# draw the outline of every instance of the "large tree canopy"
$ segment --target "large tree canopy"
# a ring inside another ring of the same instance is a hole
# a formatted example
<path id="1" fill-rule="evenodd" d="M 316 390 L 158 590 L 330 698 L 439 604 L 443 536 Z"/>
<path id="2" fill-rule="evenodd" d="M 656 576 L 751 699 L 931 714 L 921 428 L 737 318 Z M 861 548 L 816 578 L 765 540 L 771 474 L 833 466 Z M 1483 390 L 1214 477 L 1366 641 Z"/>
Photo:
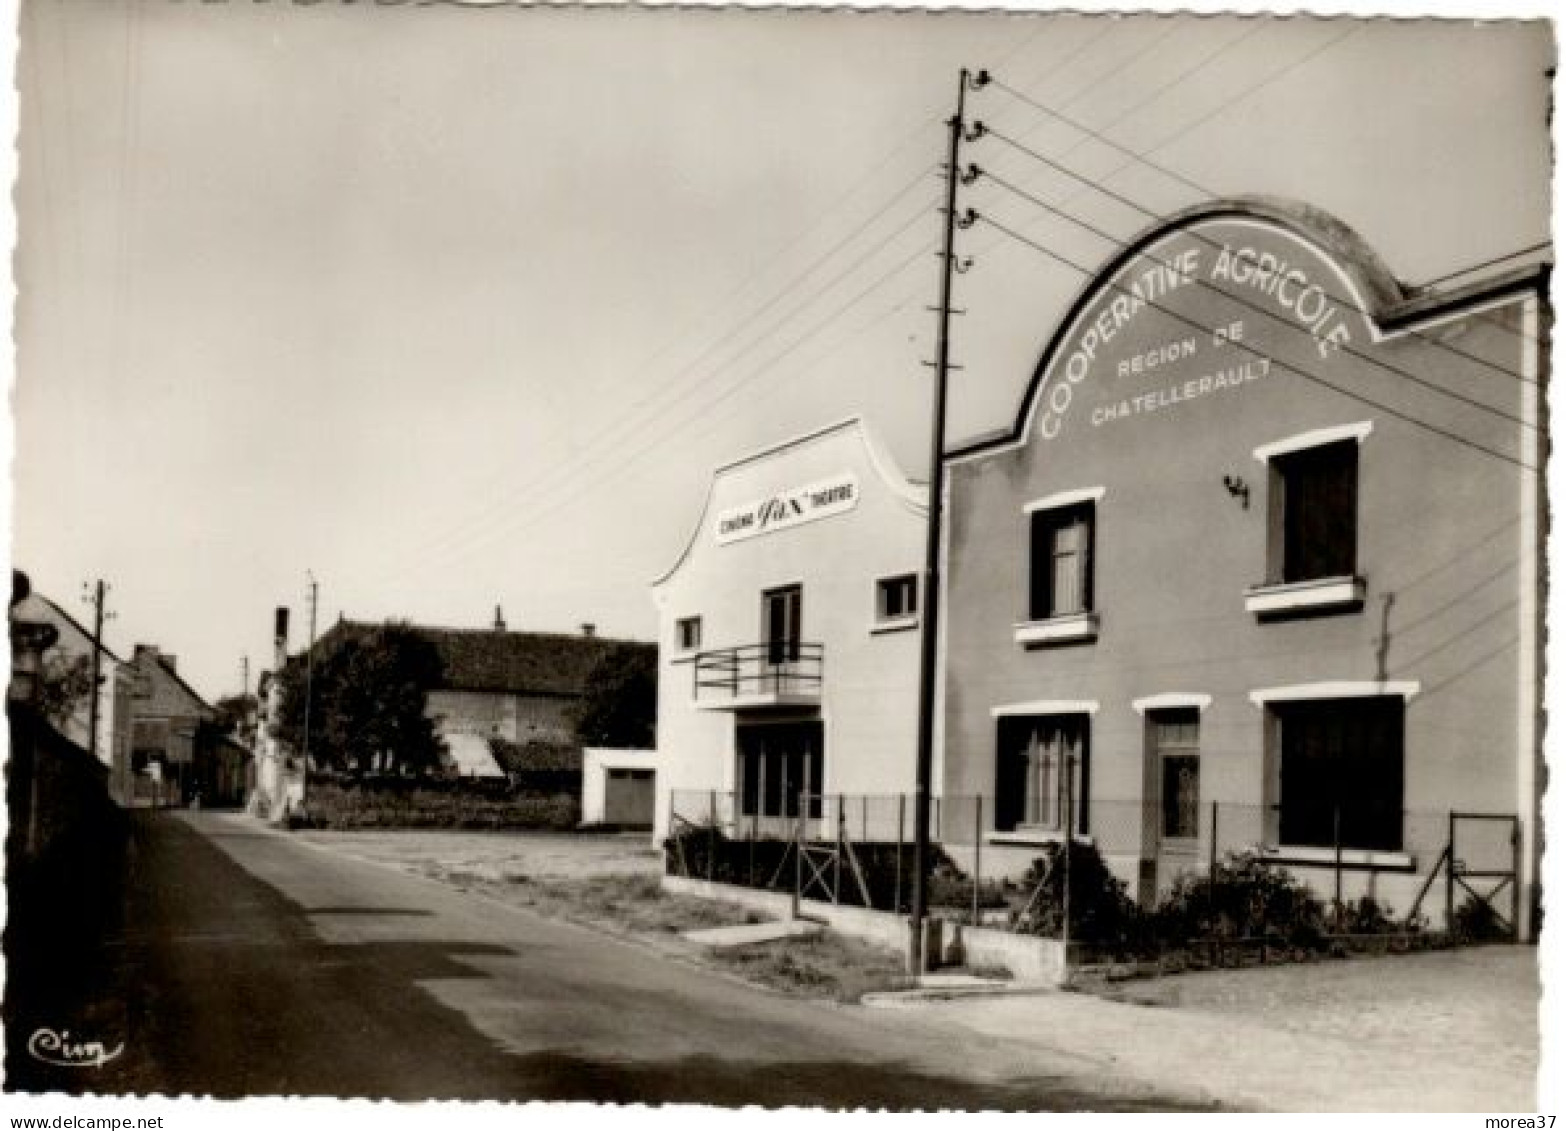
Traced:
<path id="1" fill-rule="evenodd" d="M 589 672 L 585 683 L 583 697 L 575 713 L 575 728 L 578 739 L 586 746 L 629 748 L 650 748 L 654 745 L 657 704 L 657 652 L 651 648 L 622 646 L 608 650 Z"/>
<path id="2" fill-rule="evenodd" d="M 440 680 L 442 663 L 434 646 L 405 625 L 389 624 L 362 632 L 324 637 L 316 646 L 309 680 L 310 718 L 308 754 L 312 766 L 359 774 L 378 773 L 419 774 L 441 767 L 446 750 L 433 720 L 426 716 L 427 692 Z M 307 669 L 304 655 L 292 658 L 282 672 L 283 700 L 277 736 L 297 751 L 303 752 Z"/>

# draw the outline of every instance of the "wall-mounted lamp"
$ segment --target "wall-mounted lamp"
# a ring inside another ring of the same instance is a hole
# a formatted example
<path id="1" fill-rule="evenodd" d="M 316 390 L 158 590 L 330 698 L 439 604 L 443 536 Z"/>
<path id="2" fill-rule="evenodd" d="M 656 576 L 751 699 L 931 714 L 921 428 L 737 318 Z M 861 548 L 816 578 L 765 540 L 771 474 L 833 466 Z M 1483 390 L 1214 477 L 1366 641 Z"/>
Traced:
<path id="1" fill-rule="evenodd" d="M 1237 476 L 1226 475 L 1223 479 L 1223 484 L 1231 496 L 1239 498 L 1243 509 L 1248 509 L 1249 505 L 1250 488 L 1243 479 Z"/>

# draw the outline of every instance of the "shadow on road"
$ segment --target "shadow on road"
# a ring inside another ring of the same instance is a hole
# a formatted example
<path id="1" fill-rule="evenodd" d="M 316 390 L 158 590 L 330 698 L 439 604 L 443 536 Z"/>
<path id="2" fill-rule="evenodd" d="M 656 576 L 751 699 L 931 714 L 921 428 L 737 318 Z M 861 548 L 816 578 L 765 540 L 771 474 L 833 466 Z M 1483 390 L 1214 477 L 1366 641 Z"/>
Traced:
<path id="1" fill-rule="evenodd" d="M 1052 1077 L 1007 1084 L 943 1075 L 893 1061 L 850 1064 L 802 1044 L 798 1058 L 781 1062 L 694 1056 L 624 1063 L 559 1051 L 507 1052 L 423 987 L 435 981 L 489 977 L 465 959 L 513 955 L 508 947 L 439 939 L 326 942 L 312 924 L 310 915 L 427 916 L 418 909 L 333 906 L 306 908 L 256 879 L 190 826 L 167 816 L 139 813 L 133 821 L 125 934 L 105 949 L 120 965 L 118 984 L 124 987 L 124 1055 L 100 1069 L 75 1069 L 71 1087 L 51 1079 L 48 1086 L 76 1092 L 215 1096 L 310 1095 L 393 1099 L 537 1100 L 858 1108 L 1004 1110 L 1171 1110 L 1173 1103 L 1126 1102 Z"/>

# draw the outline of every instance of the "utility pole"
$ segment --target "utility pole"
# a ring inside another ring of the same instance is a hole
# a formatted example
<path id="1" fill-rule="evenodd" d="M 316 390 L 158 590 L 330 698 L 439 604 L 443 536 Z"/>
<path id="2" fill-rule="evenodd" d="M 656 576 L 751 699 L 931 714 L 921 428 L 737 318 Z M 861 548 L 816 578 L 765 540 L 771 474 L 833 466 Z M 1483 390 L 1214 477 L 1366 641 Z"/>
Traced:
<path id="1" fill-rule="evenodd" d="M 98 579 L 94 584 L 88 587 L 84 598 L 94 607 L 94 625 L 92 637 L 92 645 L 88 745 L 89 750 L 96 758 L 97 752 L 98 719 L 100 707 L 100 697 L 102 638 L 103 623 L 105 619 L 105 603 L 108 587 L 102 579 Z"/>
<path id="2" fill-rule="evenodd" d="M 949 334 L 954 274 L 967 268 L 958 265 L 954 252 L 959 147 L 963 138 L 965 93 L 988 84 L 988 73 L 981 70 L 975 77 L 964 67 L 959 73 L 956 113 L 950 120 L 940 298 L 936 311 L 938 319 L 931 433 L 926 555 L 923 573 L 923 613 L 920 619 L 921 637 L 915 806 L 914 815 L 915 832 L 914 879 L 908 960 L 910 973 L 921 976 L 927 967 L 926 942 L 927 862 L 929 851 L 939 596 L 939 572 L 944 484 L 944 443 L 949 361 Z"/>
<path id="3" fill-rule="evenodd" d="M 308 639 L 306 655 L 306 688 L 305 715 L 303 731 L 302 772 L 306 777 L 308 773 L 313 682 L 313 651 L 315 640 L 318 588 L 318 584 L 311 571 L 307 571 L 310 593 L 310 609 Z"/>

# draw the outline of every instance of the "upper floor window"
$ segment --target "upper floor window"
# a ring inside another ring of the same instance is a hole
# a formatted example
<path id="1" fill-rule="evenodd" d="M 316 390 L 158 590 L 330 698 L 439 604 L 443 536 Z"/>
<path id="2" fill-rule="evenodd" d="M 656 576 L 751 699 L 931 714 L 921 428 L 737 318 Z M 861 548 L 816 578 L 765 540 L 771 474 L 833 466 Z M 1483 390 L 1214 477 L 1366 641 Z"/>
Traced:
<path id="1" fill-rule="evenodd" d="M 1270 461 L 1270 485 L 1271 529 L 1268 581 L 1284 584 L 1350 576 L 1356 572 L 1358 443 L 1352 439 L 1279 455 Z"/>
<path id="2" fill-rule="evenodd" d="M 802 585 L 792 585 L 766 591 L 762 595 L 762 629 L 764 634 L 766 663 L 776 665 L 796 662 L 800 659 L 802 632 Z"/>
<path id="3" fill-rule="evenodd" d="M 1095 518 L 1095 503 L 1087 502 L 1069 506 L 1035 511 L 1031 515 L 1028 619 L 1036 621 L 1091 612 L 1093 608 L 1093 553 Z"/>
<path id="4" fill-rule="evenodd" d="M 899 621 L 914 617 L 917 613 L 917 577 L 913 573 L 878 579 L 876 583 L 876 618 L 878 622 Z"/>
<path id="5" fill-rule="evenodd" d="M 675 630 L 675 648 L 681 652 L 689 652 L 698 650 L 701 646 L 702 638 L 702 622 L 699 616 L 680 618 L 676 621 Z"/>
<path id="6" fill-rule="evenodd" d="M 1247 592 L 1247 608 L 1263 617 L 1360 608 L 1364 599 L 1364 583 L 1359 575 L 1358 544 L 1359 446 L 1372 427 L 1367 422 L 1315 431 L 1257 449 L 1254 455 L 1268 465 L 1268 527 L 1264 583 Z"/>

